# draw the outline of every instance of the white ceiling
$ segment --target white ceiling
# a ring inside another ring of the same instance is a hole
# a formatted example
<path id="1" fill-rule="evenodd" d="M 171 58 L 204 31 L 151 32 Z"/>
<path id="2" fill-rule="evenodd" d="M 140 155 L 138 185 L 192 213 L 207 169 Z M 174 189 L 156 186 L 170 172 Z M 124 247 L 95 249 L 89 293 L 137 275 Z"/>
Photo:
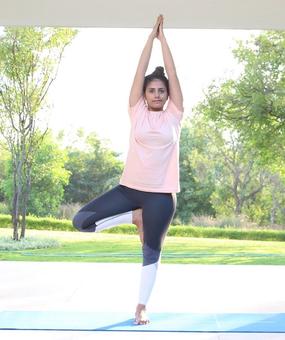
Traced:
<path id="1" fill-rule="evenodd" d="M 165 16 L 165 28 L 230 29 L 285 29 L 285 0 L 0 0 L 0 26 L 13 25 L 60 26 L 85 27 L 151 27 L 157 15 L 161 13 Z"/>

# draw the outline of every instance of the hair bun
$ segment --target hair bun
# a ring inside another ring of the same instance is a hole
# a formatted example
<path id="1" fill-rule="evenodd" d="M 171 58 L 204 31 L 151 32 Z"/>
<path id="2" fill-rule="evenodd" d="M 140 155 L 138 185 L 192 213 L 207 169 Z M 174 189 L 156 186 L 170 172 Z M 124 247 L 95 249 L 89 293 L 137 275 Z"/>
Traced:
<path id="1" fill-rule="evenodd" d="M 162 77 L 160 76 L 165 76 L 164 71 L 164 67 L 160 66 L 157 66 L 155 69 L 155 71 L 153 73 L 154 76 L 158 76 Z"/>

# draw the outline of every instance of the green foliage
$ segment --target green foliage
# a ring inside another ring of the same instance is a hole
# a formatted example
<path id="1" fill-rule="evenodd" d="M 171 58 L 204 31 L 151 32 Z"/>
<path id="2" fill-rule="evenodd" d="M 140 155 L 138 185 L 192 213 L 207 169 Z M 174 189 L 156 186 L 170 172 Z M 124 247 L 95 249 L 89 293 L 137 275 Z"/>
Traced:
<path id="1" fill-rule="evenodd" d="M 0 202 L 0 214 L 9 214 L 10 212 L 8 207 L 6 203 L 4 202 Z"/>
<path id="2" fill-rule="evenodd" d="M 28 201 L 27 213 L 38 216 L 51 216 L 56 214 L 63 199 L 64 191 L 64 186 L 67 185 L 70 174 L 65 168 L 65 164 L 67 160 L 67 156 L 65 151 L 60 149 L 56 142 L 54 141 L 50 132 L 45 134 L 45 135 L 40 145 L 35 152 L 33 156 L 33 168 L 31 178 L 32 183 L 29 202 Z M 9 169 L 10 168 L 6 178 L 3 182 L 4 186 L 5 195 L 11 203 L 13 192 L 13 183 L 11 161 Z"/>
<path id="3" fill-rule="evenodd" d="M 227 227 L 227 228 L 200 227 L 184 226 L 170 226 L 168 234 L 170 236 L 206 238 L 229 239 L 258 240 L 285 241 L 285 231 L 267 230 L 245 230 Z M 59 220 L 52 218 L 38 218 L 30 216 L 27 216 L 27 229 L 44 230 L 73 231 L 76 231 L 70 220 Z M 137 228 L 133 225 L 122 225 L 103 231 L 103 233 L 116 234 L 137 234 Z M 0 215 L 0 228 L 6 228 L 11 226 L 11 218 L 7 215 Z"/>
<path id="4" fill-rule="evenodd" d="M 243 240 L 276 241 L 285 241 L 285 231 L 263 230 L 242 230 L 230 228 L 214 228 L 210 227 L 206 228 L 198 227 L 188 227 L 174 226 L 170 228 L 168 235 L 171 236 L 179 236 L 201 238 L 229 239 Z"/>
<path id="5" fill-rule="evenodd" d="M 15 251 L 27 249 L 43 249 L 59 247 L 60 246 L 59 242 L 55 239 L 45 238 L 27 237 L 27 238 L 16 241 L 11 238 L 7 237 L 0 237 L 0 251 Z"/>
<path id="6" fill-rule="evenodd" d="M 30 203 L 28 206 L 27 213 L 38 216 L 52 216 L 56 214 L 63 199 L 64 193 L 64 188 L 68 183 L 70 173 L 64 168 L 67 161 L 67 156 L 66 151 L 60 149 L 56 142 L 53 139 L 51 133 L 48 133 L 34 156 L 34 165 L 32 175 L 32 185 L 30 197 Z"/>
<path id="7" fill-rule="evenodd" d="M 7 214 L 0 214 L 0 228 L 4 228 L 11 227 L 12 225 L 12 223 L 11 216 Z"/>
<path id="8" fill-rule="evenodd" d="M 60 220 L 49 217 L 40 217 L 28 216 L 26 217 L 27 223 L 27 228 L 29 229 L 42 230 L 54 230 L 71 231 L 75 231 L 70 220 Z M 0 228 L 8 228 L 12 226 L 11 216 L 9 215 L 0 215 Z"/>
<path id="9" fill-rule="evenodd" d="M 187 223 L 193 214 L 214 214 L 214 211 L 210 202 L 210 197 L 214 188 L 213 189 L 213 184 L 210 174 L 204 170 L 208 167 L 206 159 L 197 159 L 199 158 L 197 150 L 201 151 L 206 146 L 200 134 L 196 134 L 190 123 L 189 119 L 185 119 L 182 127 L 180 143 L 180 179 L 181 191 L 178 195 L 176 217 L 183 223 Z"/>
<path id="10" fill-rule="evenodd" d="M 223 228 L 228 227 L 242 229 L 258 229 L 259 227 L 256 223 L 250 222 L 246 216 L 242 215 L 228 215 L 222 216 L 222 215 L 215 218 L 211 216 L 192 216 L 190 223 L 190 225 L 194 226 L 211 227 L 216 227 Z"/>
<path id="11" fill-rule="evenodd" d="M 76 34 L 76 30 L 67 28 L 17 27 L 5 27 L 0 39 L 0 132 L 6 143 L 7 148 L 10 152 L 12 176 L 6 180 L 14 183 L 6 183 L 6 192 L 10 190 L 9 196 L 11 200 L 13 219 L 13 236 L 16 241 L 19 237 L 19 228 L 21 228 L 20 238 L 25 237 L 25 219 L 32 180 L 31 175 L 35 155 L 42 141 L 45 132 L 38 120 L 39 113 L 45 109 L 47 93 L 58 72 L 58 68 L 65 48 L 71 41 Z"/>
<path id="12" fill-rule="evenodd" d="M 230 79 L 220 82 L 213 82 L 209 87 L 204 100 L 196 108 L 196 112 L 201 113 L 208 122 L 208 126 L 215 126 L 218 134 L 214 135 L 213 143 L 217 146 L 216 158 L 221 164 L 219 169 L 216 165 L 215 188 L 210 200 L 218 214 L 230 214 L 234 211 L 245 214 L 250 218 L 260 224 L 284 224 L 285 216 L 284 206 L 285 132 L 285 103 L 284 99 L 285 77 L 285 33 L 281 31 L 268 31 L 246 42 L 240 42 L 233 53 L 243 69 L 238 79 Z M 234 132 L 238 138 L 239 147 L 231 150 L 227 146 L 226 140 L 221 137 L 223 131 Z M 231 162 L 231 167 L 218 155 L 223 153 Z M 233 176 L 233 164 L 235 169 L 235 176 Z"/>
<path id="13" fill-rule="evenodd" d="M 65 189 L 64 201 L 68 203 L 75 202 L 87 202 L 106 191 L 110 189 L 117 184 L 123 169 L 123 163 L 117 159 L 118 154 L 113 151 L 102 141 L 97 137 L 96 133 L 91 133 L 85 138 L 81 131 L 79 138 L 79 142 L 84 146 L 83 150 L 74 146 L 68 148 L 68 159 L 66 164 L 66 168 L 71 174 L 69 182 Z"/>
<path id="14" fill-rule="evenodd" d="M 37 27 L 5 27 L 3 34 L 0 39 L 0 77 L 2 81 L 1 91 L 5 92 L 5 102 L 3 102 L 4 112 L 8 111 L 14 115 L 20 114 L 23 108 L 22 117 L 29 111 L 29 114 L 35 115 L 43 107 L 45 95 L 51 83 L 56 76 L 58 65 L 64 49 L 72 40 L 78 31 L 69 28 Z"/>
<path id="15" fill-rule="evenodd" d="M 4 181 L 6 177 L 7 173 L 7 162 L 9 158 L 9 155 L 5 147 L 5 145 L 4 143 L 0 141 L 0 202 L 6 201 L 5 200 L 5 196 L 4 187 Z"/>
<path id="16" fill-rule="evenodd" d="M 267 31 L 245 43 L 240 42 L 238 46 L 233 52 L 239 63 L 243 65 L 244 69 L 238 80 L 228 80 L 221 84 L 213 83 L 209 88 L 203 105 L 208 116 L 225 124 L 232 127 L 240 132 L 241 136 L 246 139 L 250 146 L 261 151 L 260 155 L 264 162 L 268 163 L 273 156 L 276 159 L 284 159 L 285 151 L 285 141 L 284 137 L 285 125 L 285 98 L 284 94 L 285 82 L 285 32 L 281 31 Z"/>

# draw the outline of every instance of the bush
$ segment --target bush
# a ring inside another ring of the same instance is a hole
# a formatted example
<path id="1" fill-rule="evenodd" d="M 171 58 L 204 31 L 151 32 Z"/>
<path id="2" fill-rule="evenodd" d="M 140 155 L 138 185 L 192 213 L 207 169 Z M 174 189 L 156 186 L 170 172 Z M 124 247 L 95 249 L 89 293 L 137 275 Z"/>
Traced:
<path id="1" fill-rule="evenodd" d="M 9 209 L 8 205 L 4 202 L 0 202 L 0 214 L 9 214 Z"/>
<path id="2" fill-rule="evenodd" d="M 246 230 L 230 228 L 217 228 L 211 227 L 205 228 L 201 227 L 181 226 L 173 226 L 169 229 L 168 236 L 179 236 L 201 238 L 208 238 L 225 239 L 248 240 L 271 241 L 285 241 L 285 231 L 267 230 Z"/>
<path id="3" fill-rule="evenodd" d="M 58 212 L 56 217 L 60 219 L 66 219 L 71 220 L 76 213 L 83 205 L 84 204 L 76 203 L 72 203 L 68 204 L 65 204 L 61 205 Z"/>
<path id="4" fill-rule="evenodd" d="M 242 215 L 222 216 L 218 216 L 220 217 L 215 218 L 211 216 L 205 216 L 201 215 L 203 216 L 192 216 L 189 222 L 190 225 L 202 227 L 213 227 L 226 228 L 231 227 L 229 228 L 250 229 L 257 229 L 258 227 L 257 223 L 250 222 L 246 216 Z"/>
<path id="5" fill-rule="evenodd" d="M 285 241 L 285 231 L 269 230 L 263 230 L 247 229 L 249 230 L 234 228 L 201 227 L 191 226 L 177 226 L 171 225 L 167 234 L 170 236 L 204 238 L 209 238 L 247 240 L 277 241 Z M 39 218 L 28 216 L 27 219 L 27 229 L 49 230 L 68 231 L 76 231 L 70 220 L 60 220 L 52 218 Z M 109 229 L 103 232 L 107 233 L 128 234 L 137 234 L 137 228 L 133 225 L 122 225 Z M 0 227 L 11 227 L 11 219 L 10 215 L 0 215 Z"/>
<path id="6" fill-rule="evenodd" d="M 71 231 L 75 231 L 75 229 L 72 225 L 72 221 L 64 219 L 61 220 L 53 218 L 48 217 L 44 218 L 39 218 L 32 216 L 27 216 L 26 219 L 27 225 L 27 229 L 46 230 L 52 230 Z M 0 227 L 3 228 L 12 227 L 11 215 L 0 215 Z"/>
<path id="7" fill-rule="evenodd" d="M 11 216 L 6 214 L 0 214 L 0 227 L 3 228 L 12 227 L 12 223 Z"/>
<path id="8" fill-rule="evenodd" d="M 0 237 L 0 251 L 12 251 L 28 249 L 41 249 L 59 247 L 59 244 L 60 245 L 58 241 L 54 239 L 41 238 L 31 237 L 27 237 L 18 241 L 13 240 L 12 238 L 6 237 Z"/>

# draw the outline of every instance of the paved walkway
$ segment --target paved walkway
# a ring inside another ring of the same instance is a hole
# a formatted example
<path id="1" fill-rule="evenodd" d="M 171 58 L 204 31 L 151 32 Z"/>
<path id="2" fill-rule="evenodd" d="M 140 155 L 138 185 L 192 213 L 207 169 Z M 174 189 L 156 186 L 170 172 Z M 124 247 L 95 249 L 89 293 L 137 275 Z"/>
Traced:
<path id="1" fill-rule="evenodd" d="M 140 264 L 76 263 L 21 262 L 0 262 L 0 311 L 39 310 L 43 311 L 54 310 L 122 312 L 132 312 L 136 306 L 140 273 Z M 149 312 L 227 313 L 285 313 L 285 266 L 268 266 L 172 265 L 162 264 L 148 308 Z M 115 332 L 84 332 L 0 331 L 0 340 L 37 339 L 48 340 L 123 339 L 150 339 L 226 340 L 234 340 L 238 339 L 247 340 L 285 340 L 285 334 L 253 334 L 213 333 L 209 334 L 199 333 L 169 333 Z"/>

